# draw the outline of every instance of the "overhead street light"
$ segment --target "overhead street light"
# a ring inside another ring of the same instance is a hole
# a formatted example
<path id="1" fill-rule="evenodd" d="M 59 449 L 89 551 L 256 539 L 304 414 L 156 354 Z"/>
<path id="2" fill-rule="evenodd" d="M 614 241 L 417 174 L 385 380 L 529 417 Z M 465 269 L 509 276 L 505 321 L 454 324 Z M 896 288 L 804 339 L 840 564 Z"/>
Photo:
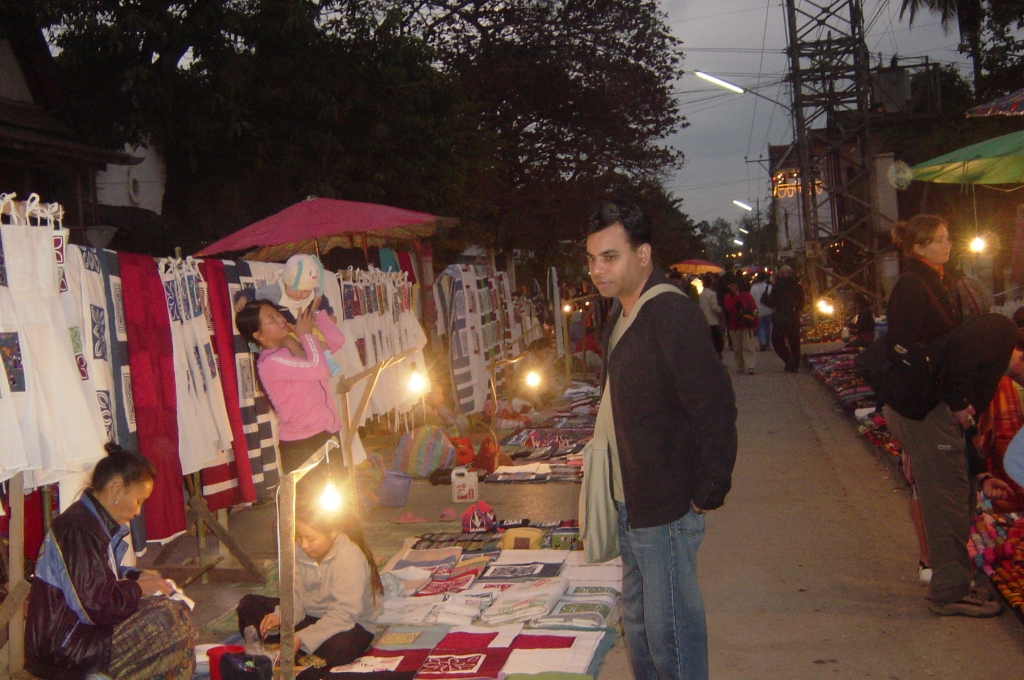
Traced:
<path id="1" fill-rule="evenodd" d="M 753 90 L 748 90 L 706 73 L 699 71 L 694 71 L 695 75 L 702 79 L 724 88 L 737 94 L 743 94 L 748 93 L 771 102 L 781 107 L 792 114 L 793 112 L 791 107 L 776 100 L 761 94 Z"/>
<path id="2" fill-rule="evenodd" d="M 734 239 L 733 242 L 735 244 L 739 246 L 743 246 L 744 244 L 744 242 L 738 239 Z"/>
<path id="3" fill-rule="evenodd" d="M 749 234 L 749 231 L 743 228 L 738 228 L 738 231 L 744 234 Z"/>
<path id="4" fill-rule="evenodd" d="M 733 200 L 732 203 L 746 211 L 753 211 L 753 207 L 749 206 L 749 205 L 738 200 Z"/>
<path id="5" fill-rule="evenodd" d="M 742 88 L 719 78 L 700 71 L 694 71 L 694 74 L 700 78 L 719 86 L 739 94 L 742 94 L 746 91 Z"/>

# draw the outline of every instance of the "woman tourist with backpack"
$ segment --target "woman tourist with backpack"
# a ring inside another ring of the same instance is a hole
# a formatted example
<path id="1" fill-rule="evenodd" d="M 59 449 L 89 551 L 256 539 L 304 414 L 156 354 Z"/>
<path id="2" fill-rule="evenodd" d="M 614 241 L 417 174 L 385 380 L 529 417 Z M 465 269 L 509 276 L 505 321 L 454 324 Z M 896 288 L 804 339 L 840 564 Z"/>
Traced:
<path id="1" fill-rule="evenodd" d="M 758 315 L 756 302 L 750 293 L 750 284 L 742 279 L 729 284 L 728 291 L 724 297 L 724 305 L 729 333 L 737 365 L 737 374 L 754 374 L 758 343 L 757 338 Z"/>
<path id="2" fill-rule="evenodd" d="M 889 404 L 883 410 L 887 425 L 909 456 L 926 539 L 927 555 L 932 573 L 928 591 L 929 609 L 936 614 L 987 617 L 999 615 L 1002 609 L 987 590 L 975 589 L 972 580 L 976 568 L 967 551 L 975 495 L 969 470 L 964 432 L 974 425 L 975 408 L 962 396 L 951 396 L 951 390 L 941 388 L 942 400 L 921 419 L 900 414 Z M 943 218 L 933 215 L 919 214 L 907 221 L 898 223 L 892 231 L 892 242 L 901 250 L 903 271 L 888 300 L 888 341 L 932 359 L 940 340 L 960 325 L 960 317 L 946 284 L 944 266 L 949 260 L 951 248 L 947 224 Z M 988 492 L 992 482 L 985 479 L 982 490 Z"/>

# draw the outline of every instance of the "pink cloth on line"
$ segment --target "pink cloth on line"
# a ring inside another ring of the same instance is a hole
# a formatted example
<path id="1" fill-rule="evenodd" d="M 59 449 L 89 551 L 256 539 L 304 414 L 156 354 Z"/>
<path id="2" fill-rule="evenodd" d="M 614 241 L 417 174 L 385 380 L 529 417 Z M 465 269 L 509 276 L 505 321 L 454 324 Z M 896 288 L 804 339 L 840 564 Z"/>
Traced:
<path id="1" fill-rule="evenodd" d="M 281 441 L 294 441 L 308 438 L 321 432 L 339 433 L 341 424 L 329 383 L 330 373 L 325 354 L 312 334 L 300 337 L 307 358 L 295 358 L 285 347 L 261 351 L 257 364 L 259 376 L 277 414 L 279 422 L 279 437 Z M 332 352 L 341 348 L 345 341 L 344 336 L 323 310 L 317 312 L 315 322 Z"/>
<path id="2" fill-rule="evenodd" d="M 173 349 L 165 292 L 153 257 L 119 252 L 118 257 L 121 277 L 131 379 L 131 387 L 140 453 L 155 465 L 157 473 L 153 491 L 145 505 L 147 536 L 149 540 L 162 541 L 186 530 L 181 464 L 178 454 L 178 437 Z"/>
<path id="3" fill-rule="evenodd" d="M 200 263 L 200 270 L 206 282 L 209 309 L 214 328 L 213 343 L 220 370 L 225 402 L 232 433 L 233 462 L 201 470 L 203 494 L 211 511 L 255 501 L 256 495 L 239 400 L 233 333 L 233 310 L 225 276 L 223 263 L 218 260 L 208 260 Z M 208 494 L 210 488 L 222 489 Z M 237 484 L 229 484 L 236 479 Z"/>

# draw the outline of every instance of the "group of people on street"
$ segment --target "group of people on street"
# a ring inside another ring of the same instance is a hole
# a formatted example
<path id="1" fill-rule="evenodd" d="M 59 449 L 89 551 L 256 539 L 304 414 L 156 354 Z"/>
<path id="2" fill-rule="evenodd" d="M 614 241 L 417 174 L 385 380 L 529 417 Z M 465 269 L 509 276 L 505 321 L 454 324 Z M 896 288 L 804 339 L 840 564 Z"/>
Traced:
<path id="1" fill-rule="evenodd" d="M 622 614 L 631 667 L 636 680 L 700 679 L 709 677 L 707 632 L 703 600 L 697 580 L 697 554 L 706 531 L 707 513 L 724 505 L 738 449 L 737 412 L 732 383 L 721 360 L 724 342 L 720 319 L 723 312 L 740 373 L 754 373 L 755 352 L 772 344 L 790 372 L 798 370 L 803 291 L 791 267 L 781 267 L 772 281 L 761 275 L 752 286 L 728 269 L 717 281 L 709 276 L 696 302 L 680 291 L 654 263 L 651 225 L 642 210 L 629 202 L 608 202 L 587 221 L 586 248 L 590 278 L 601 295 L 614 301 L 599 345 L 604 367 L 598 421 L 608 424 L 600 442 L 608 450 L 607 478 L 584 489 L 602 498 L 583 498 L 583 531 L 622 554 Z M 966 547 L 976 492 L 998 500 L 1013 496 L 1016 490 L 970 454 L 973 430 L 1006 378 L 1024 382 L 1024 332 L 1008 318 L 989 314 L 964 323 L 943 280 L 950 249 L 947 224 L 937 216 L 919 215 L 893 231 L 905 267 L 888 303 L 890 342 L 916 343 L 944 367 L 935 384 L 935 404 L 923 419 L 901 414 L 897 405 L 885 405 L 884 418 L 910 458 L 922 536 L 922 566 L 929 569 L 928 607 L 938 615 L 995 616 L 1002 609 L 978 581 Z M 127 523 L 140 512 L 157 476 L 153 465 L 140 455 L 108 445 L 108 455 L 94 467 L 90 488 L 52 523 L 31 589 L 27 635 L 27 666 L 37 677 L 62 680 L 97 674 L 125 680 L 191 677 L 195 634 L 186 605 L 172 598 L 173 585 L 156 574 L 125 566 Z M 300 488 L 296 526 L 296 649 L 321 658 L 299 677 L 310 680 L 360 656 L 371 643 L 373 613 L 382 590 L 375 561 L 355 517 L 345 512 L 330 517 L 312 506 L 313 488 Z M 256 369 L 280 419 L 283 471 L 294 470 L 340 429 L 329 386 L 331 353 L 345 340 L 313 289 L 297 280 L 281 292 L 296 301 L 287 320 L 280 304 L 262 298 L 240 304 L 236 320 L 240 333 L 259 350 Z M 271 639 L 282 624 L 278 599 L 249 594 L 238 605 L 239 633 L 250 627 Z M 614 519 L 607 527 L 588 525 L 594 499 L 611 506 Z"/>
<path id="2" fill-rule="evenodd" d="M 758 273 L 751 282 L 735 272 L 732 264 L 728 264 L 720 275 L 709 273 L 701 277 L 702 288 L 697 298 L 697 302 L 706 320 L 714 348 L 721 360 L 727 340 L 734 353 L 737 374 L 755 374 L 757 352 L 773 349 L 783 361 L 787 372 L 798 372 L 800 362 L 800 323 L 805 302 L 804 292 L 791 266 L 783 265 L 774 276 L 762 271 Z"/>

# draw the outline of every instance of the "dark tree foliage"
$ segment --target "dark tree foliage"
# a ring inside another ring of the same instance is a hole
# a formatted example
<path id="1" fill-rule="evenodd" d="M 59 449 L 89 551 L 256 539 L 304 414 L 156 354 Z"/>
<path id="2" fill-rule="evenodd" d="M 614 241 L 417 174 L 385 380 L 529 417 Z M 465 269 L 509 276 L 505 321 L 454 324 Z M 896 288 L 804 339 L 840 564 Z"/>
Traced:
<path id="1" fill-rule="evenodd" d="M 150 251 L 165 254 L 176 244 L 189 251 L 310 195 L 376 202 L 458 217 L 464 225 L 447 245 L 476 242 L 501 248 L 527 247 L 542 251 L 561 240 L 577 238 L 580 223 L 598 199 L 613 192 L 637 194 L 652 213 L 669 215 L 682 243 L 690 224 L 659 182 L 683 157 L 660 141 L 684 125 L 669 88 L 679 71 L 678 46 L 655 2 L 644 0 L 381 1 L 361 0 L 33 0 L 59 54 L 57 60 L 74 123 L 87 142 L 113 149 L 141 142 L 155 145 L 166 157 L 168 174 L 163 213 L 187 226 L 172 243 L 152 242 Z"/>
<path id="2" fill-rule="evenodd" d="M 187 252 L 311 195 L 377 202 L 444 214 L 457 214 L 464 209 L 466 178 L 477 173 L 478 158 L 487 158 L 487 134 L 479 125 L 456 80 L 435 68 L 435 54 L 421 39 L 403 33 L 390 18 L 350 17 L 351 21 L 325 21 L 322 8 L 307 0 L 197 0 L 191 3 L 52 0 L 39 3 L 40 15 L 59 51 L 57 61 L 76 127 L 88 142 L 110 148 L 143 142 L 155 145 L 167 160 L 164 214 L 188 227 L 165 242 L 155 238 L 147 250 L 164 254 L 179 245 Z"/>
<path id="3" fill-rule="evenodd" d="M 636 193 L 682 162 L 682 155 L 659 141 L 685 125 L 669 87 L 680 72 L 677 42 L 668 29 L 656 2 L 645 0 L 510 0 L 424 0 L 405 4 L 405 24 L 436 48 L 447 71 L 457 75 L 469 99 L 480 104 L 480 119 L 496 134 L 498 146 L 489 202 L 470 218 L 487 228 L 498 246 L 532 246 L 574 231 L 596 195 L 625 183 Z"/>

